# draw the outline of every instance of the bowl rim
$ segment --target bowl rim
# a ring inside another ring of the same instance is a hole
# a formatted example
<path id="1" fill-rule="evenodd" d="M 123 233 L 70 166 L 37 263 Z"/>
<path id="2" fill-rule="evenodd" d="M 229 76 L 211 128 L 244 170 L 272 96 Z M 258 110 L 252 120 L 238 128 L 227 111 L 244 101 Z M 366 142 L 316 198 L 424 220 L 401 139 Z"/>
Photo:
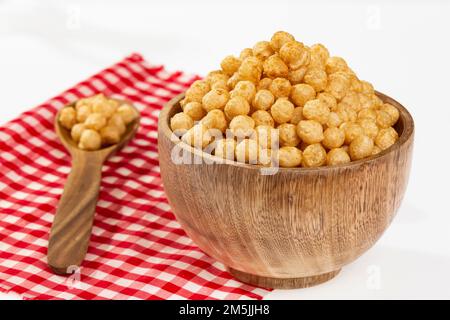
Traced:
<path id="1" fill-rule="evenodd" d="M 296 167 L 290 168 L 278 167 L 279 172 L 294 172 L 301 173 L 314 172 L 314 173 L 326 171 L 360 167 L 361 166 L 378 160 L 386 157 L 393 152 L 400 148 L 413 137 L 415 127 L 413 118 L 409 112 L 404 106 L 394 99 L 376 90 L 375 94 L 385 103 L 393 104 L 399 111 L 400 115 L 399 119 L 402 119 L 403 129 L 399 139 L 393 145 L 377 154 L 366 158 L 339 165 L 315 167 Z M 215 164 L 220 164 L 253 170 L 260 170 L 263 168 L 272 168 L 263 165 L 242 163 L 232 160 L 227 160 L 205 152 L 203 150 L 197 149 L 179 140 L 179 142 L 175 142 L 171 139 L 173 133 L 169 126 L 169 115 L 174 108 L 178 107 L 179 102 L 185 97 L 185 91 L 173 98 L 163 106 L 158 118 L 158 140 L 160 132 L 173 144 L 177 144 L 182 148 L 197 156 L 207 159 Z"/>

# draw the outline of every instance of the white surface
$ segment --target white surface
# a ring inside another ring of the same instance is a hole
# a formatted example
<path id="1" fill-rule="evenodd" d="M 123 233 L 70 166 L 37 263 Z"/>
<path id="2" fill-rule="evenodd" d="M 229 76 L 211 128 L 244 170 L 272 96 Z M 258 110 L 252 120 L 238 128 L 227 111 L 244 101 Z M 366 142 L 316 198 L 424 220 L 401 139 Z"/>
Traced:
<path id="1" fill-rule="evenodd" d="M 218 67 L 219 60 L 227 54 L 236 54 L 244 47 L 252 46 L 256 41 L 269 38 L 275 30 L 285 29 L 307 44 L 322 42 L 329 48 L 332 54 L 344 56 L 360 77 L 371 81 L 377 89 L 396 98 L 410 110 L 416 122 L 416 142 L 410 182 L 402 207 L 392 225 L 376 245 L 362 257 L 342 270 L 341 274 L 334 280 L 313 288 L 301 290 L 274 291 L 266 298 L 281 299 L 341 298 L 450 298 L 450 212 L 448 203 L 450 174 L 449 167 L 450 110 L 449 101 L 450 48 L 448 39 L 450 4 L 444 1 L 398 1 L 395 5 L 383 0 L 366 1 L 316 1 L 312 4 L 301 4 L 296 1 L 276 1 L 271 4 L 265 1 L 227 1 L 220 4 L 204 1 L 96 1 L 10 1 L 0 0 L 0 123 L 11 119 L 20 113 L 38 104 L 132 52 L 142 52 L 149 62 L 165 64 L 168 69 L 177 69 L 203 74 Z"/>

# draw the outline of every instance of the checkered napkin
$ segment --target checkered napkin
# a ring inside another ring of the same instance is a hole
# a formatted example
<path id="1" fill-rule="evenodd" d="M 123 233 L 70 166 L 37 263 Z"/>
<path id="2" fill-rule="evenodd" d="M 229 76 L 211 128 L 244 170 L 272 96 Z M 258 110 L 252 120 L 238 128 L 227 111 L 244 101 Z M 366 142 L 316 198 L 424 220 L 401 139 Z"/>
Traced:
<path id="1" fill-rule="evenodd" d="M 178 72 L 168 72 L 163 67 L 150 65 L 139 55 L 134 54 L 43 104 L 23 114 L 18 118 L 0 127 L 0 291 L 17 293 L 26 299 L 252 299 L 260 299 L 270 291 L 247 285 L 233 279 L 223 266 L 206 255 L 186 236 L 171 211 L 162 188 L 159 170 L 157 143 L 157 120 L 159 111 L 168 100 L 186 89 L 197 77 Z M 54 275 L 47 265 L 46 257 L 49 232 L 63 187 L 70 168 L 70 157 L 55 135 L 53 121 L 58 109 L 75 100 L 100 92 L 133 102 L 142 114 L 141 126 L 135 138 L 121 151 L 106 162 L 103 169 L 103 177 L 89 249 L 82 267 L 68 277 Z"/>

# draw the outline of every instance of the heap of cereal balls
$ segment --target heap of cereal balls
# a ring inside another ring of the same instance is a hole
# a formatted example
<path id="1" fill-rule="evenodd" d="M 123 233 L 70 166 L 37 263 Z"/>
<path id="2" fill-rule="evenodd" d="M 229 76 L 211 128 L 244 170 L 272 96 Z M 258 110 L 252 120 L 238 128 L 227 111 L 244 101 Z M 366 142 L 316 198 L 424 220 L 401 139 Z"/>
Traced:
<path id="1" fill-rule="evenodd" d="M 69 130 L 72 138 L 77 144 L 80 149 L 85 150 L 94 151 L 106 146 L 118 143 L 123 135 L 126 131 L 126 126 L 135 120 L 138 116 L 137 110 L 127 103 L 122 103 L 117 100 L 107 98 L 102 93 L 91 97 L 78 100 L 74 105 L 65 107 L 60 111 L 59 120 L 62 126 Z"/>
<path id="2" fill-rule="evenodd" d="M 214 154 L 222 158 L 255 164 L 270 165 L 275 155 L 281 167 L 315 167 L 342 164 L 368 157 L 388 148 L 398 140 L 398 134 L 393 127 L 399 118 L 399 111 L 393 106 L 382 101 L 375 93 L 371 84 L 358 78 L 341 57 L 330 56 L 328 51 L 321 43 L 309 47 L 298 41 L 289 33 L 281 31 L 274 33 L 270 41 L 261 41 L 241 52 L 239 57 L 227 56 L 220 62 L 221 70 L 211 71 L 204 80 L 195 81 L 187 91 L 185 97 L 180 103 L 183 111 L 174 115 L 170 121 L 171 130 L 180 133 L 181 140 L 197 148 L 203 148 L 215 142 Z M 211 133 L 214 129 L 219 135 Z"/>

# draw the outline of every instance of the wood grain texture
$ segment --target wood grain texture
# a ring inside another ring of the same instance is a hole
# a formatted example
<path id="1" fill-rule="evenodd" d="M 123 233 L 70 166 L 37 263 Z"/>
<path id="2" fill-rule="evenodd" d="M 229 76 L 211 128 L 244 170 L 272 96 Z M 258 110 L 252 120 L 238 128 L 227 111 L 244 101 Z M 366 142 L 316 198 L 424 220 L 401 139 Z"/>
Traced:
<path id="1" fill-rule="evenodd" d="M 343 165 L 315 168 L 280 168 L 276 175 L 260 175 L 260 166 L 232 162 L 208 164 L 175 164 L 171 159 L 171 152 L 176 143 L 171 140 L 169 118 L 180 110 L 179 102 L 184 95 L 178 96 L 166 105 L 159 117 L 159 148 L 161 175 L 169 202 L 177 219 L 187 233 L 202 250 L 227 266 L 235 277 L 245 282 L 272 288 L 289 288 L 310 286 L 331 279 L 345 265 L 353 261 L 370 248 L 384 232 L 394 217 L 404 195 L 410 170 L 414 131 L 414 123 L 408 111 L 396 101 L 378 92 L 381 99 L 394 105 L 400 110 L 400 119 L 395 128 L 401 136 L 395 145 L 375 156 Z M 179 144 L 184 150 L 210 161 L 217 161 L 217 158 L 183 144 Z"/>
<path id="2" fill-rule="evenodd" d="M 135 134 L 139 126 L 139 118 L 127 126 L 127 130 L 119 143 L 96 151 L 85 151 L 78 148 L 76 144 L 71 138 L 69 131 L 59 124 L 59 112 L 55 119 L 55 127 L 57 135 L 72 157 L 72 169 L 66 181 L 64 190 L 59 203 L 50 233 L 48 249 L 48 263 L 54 272 L 60 274 L 70 273 L 71 269 L 68 267 L 80 266 L 86 254 L 89 243 L 101 181 L 101 172 L 104 161 L 111 155 L 126 144 Z"/>

